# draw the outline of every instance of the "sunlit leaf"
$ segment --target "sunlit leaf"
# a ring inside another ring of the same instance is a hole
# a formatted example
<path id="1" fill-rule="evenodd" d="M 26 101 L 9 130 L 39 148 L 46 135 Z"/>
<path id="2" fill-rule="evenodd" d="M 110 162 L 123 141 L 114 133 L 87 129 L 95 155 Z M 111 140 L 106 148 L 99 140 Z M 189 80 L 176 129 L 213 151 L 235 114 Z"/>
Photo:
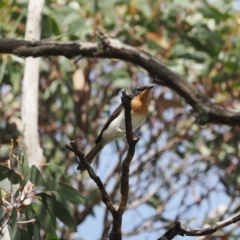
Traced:
<path id="1" fill-rule="evenodd" d="M 204 15 L 204 17 L 208 18 L 212 18 L 217 20 L 220 21 L 225 21 L 231 17 L 232 16 L 228 13 L 224 13 L 224 11 L 220 11 L 212 5 L 208 4 L 207 3 L 207 7 L 206 5 L 203 7 L 199 7 L 198 10 L 200 12 Z"/>
<path id="2" fill-rule="evenodd" d="M 2 196 L 6 196 L 6 195 L 10 194 L 10 191 L 16 192 L 14 191 L 19 188 L 19 185 L 17 184 L 13 184 L 8 180 L 10 179 L 5 179 L 1 181 L 0 184 L 0 188 L 1 194 Z"/>
<path id="3" fill-rule="evenodd" d="M 185 8 L 189 7 L 189 6 L 192 2 L 189 0 L 185 0 L 177 1 L 179 0 L 175 0 L 172 2 L 178 6 L 183 7 L 187 7 Z"/>

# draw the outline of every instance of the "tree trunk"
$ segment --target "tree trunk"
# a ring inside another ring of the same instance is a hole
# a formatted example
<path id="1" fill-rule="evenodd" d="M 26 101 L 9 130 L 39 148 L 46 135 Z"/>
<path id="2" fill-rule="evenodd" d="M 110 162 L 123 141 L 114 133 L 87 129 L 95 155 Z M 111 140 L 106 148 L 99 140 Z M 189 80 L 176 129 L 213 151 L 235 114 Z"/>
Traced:
<path id="1" fill-rule="evenodd" d="M 43 151 L 40 146 L 39 142 L 38 125 L 38 94 L 39 78 L 39 74 L 40 58 L 36 58 L 28 57 L 25 62 L 25 66 L 24 73 L 22 89 L 22 104 L 21 113 L 23 128 L 23 141 L 27 151 L 28 159 L 30 166 L 34 164 L 39 165 L 43 160 Z M 44 4 L 44 0 L 29 0 L 27 24 L 25 36 L 25 40 L 39 40 L 41 32 L 41 24 L 42 12 Z"/>

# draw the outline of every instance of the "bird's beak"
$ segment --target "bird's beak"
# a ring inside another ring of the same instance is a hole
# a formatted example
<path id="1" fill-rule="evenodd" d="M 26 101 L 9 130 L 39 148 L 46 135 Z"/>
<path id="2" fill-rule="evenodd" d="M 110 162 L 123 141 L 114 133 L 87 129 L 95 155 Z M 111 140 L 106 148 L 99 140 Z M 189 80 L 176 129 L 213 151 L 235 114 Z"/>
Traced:
<path id="1" fill-rule="evenodd" d="M 148 89 L 152 89 L 154 86 L 155 85 L 150 85 L 146 88 Z"/>

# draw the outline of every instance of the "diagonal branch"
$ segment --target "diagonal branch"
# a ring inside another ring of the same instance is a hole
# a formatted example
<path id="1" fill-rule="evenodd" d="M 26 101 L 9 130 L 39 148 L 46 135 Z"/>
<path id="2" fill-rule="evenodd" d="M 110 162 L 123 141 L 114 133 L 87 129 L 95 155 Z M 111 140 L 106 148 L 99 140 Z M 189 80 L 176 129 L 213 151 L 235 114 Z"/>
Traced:
<path id="1" fill-rule="evenodd" d="M 211 234 L 224 227 L 228 226 L 232 224 L 240 221 L 240 212 L 227 219 L 220 222 L 217 222 L 215 225 L 208 227 L 200 229 L 194 229 L 186 227 L 179 222 L 175 222 L 164 235 L 157 239 L 160 240 L 172 240 L 176 235 L 182 236 L 186 235 L 187 236 L 203 236 Z"/>
<path id="2" fill-rule="evenodd" d="M 76 156 L 81 160 L 79 161 L 83 162 L 88 172 L 90 177 L 94 180 L 98 187 L 102 195 L 102 200 L 103 202 L 111 213 L 113 215 L 114 215 L 116 211 L 114 207 L 113 203 L 110 198 L 101 180 L 96 174 L 90 165 L 85 159 L 84 154 L 78 147 L 76 142 L 72 139 L 70 139 L 70 146 L 68 145 L 66 145 L 66 149 L 67 148 L 76 154 Z"/>
<path id="3" fill-rule="evenodd" d="M 61 55 L 70 58 L 77 56 L 99 58 L 113 58 L 127 61 L 140 66 L 143 68 L 153 77 L 156 84 L 164 85 L 172 89 L 185 99 L 187 103 L 191 105 L 195 111 L 196 116 L 200 124 L 213 123 L 231 125 L 239 125 L 240 119 L 240 113 L 227 110 L 214 105 L 210 100 L 204 96 L 192 85 L 184 80 L 178 75 L 170 70 L 154 57 L 143 51 L 131 46 L 122 43 L 118 40 L 103 34 L 99 33 L 100 41 L 94 43 L 90 42 L 75 41 L 69 42 L 62 42 L 45 40 L 39 41 L 27 41 L 15 39 L 0 39 L 0 53 L 16 54 L 23 57 L 34 56 L 32 57 L 45 56 L 52 56 Z"/>

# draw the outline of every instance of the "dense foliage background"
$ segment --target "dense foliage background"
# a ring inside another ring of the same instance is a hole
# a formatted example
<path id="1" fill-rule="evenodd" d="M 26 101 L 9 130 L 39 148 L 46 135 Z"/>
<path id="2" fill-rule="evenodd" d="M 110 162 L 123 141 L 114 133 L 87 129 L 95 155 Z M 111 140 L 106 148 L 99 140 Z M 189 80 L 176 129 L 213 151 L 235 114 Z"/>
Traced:
<path id="1" fill-rule="evenodd" d="M 131 168 L 130 200 L 123 224 L 124 239 L 152 239 L 159 237 L 174 219 L 193 227 L 198 227 L 221 220 L 239 211 L 240 172 L 239 167 L 239 127 L 231 127 L 209 124 L 205 126 L 199 125 L 189 107 L 180 97 L 166 87 L 156 86 L 153 91 L 148 119 L 137 133 L 141 138 Z M 42 39 L 53 39 L 68 41 L 75 40 L 96 41 L 95 31 L 102 28 L 127 44 L 139 47 L 153 55 L 196 87 L 216 104 L 225 108 L 239 110 L 240 66 L 240 15 L 238 2 L 224 0 L 202 1 L 131 0 L 85 1 L 47 0 L 45 4 L 42 26 Z M 127 62 L 105 59 L 82 59 L 77 62 L 60 56 L 42 59 L 39 83 L 39 128 L 40 140 L 47 163 L 56 163 L 59 167 L 59 172 L 43 168 L 44 174 L 50 175 L 60 182 L 68 182 L 87 198 L 86 203 L 73 207 L 74 217 L 80 231 L 72 236 L 72 231 L 59 224 L 59 235 L 61 239 L 80 237 L 88 239 L 107 239 L 111 221 L 109 213 L 101 203 L 101 197 L 96 187 L 85 172 L 81 173 L 76 170 L 78 162 L 74 155 L 64 148 L 70 137 L 75 138 L 86 153 L 93 144 L 100 128 L 109 115 L 120 102 L 120 91 L 123 87 L 129 90 L 135 86 L 147 83 L 151 80 L 144 70 Z M 10 139 L 21 138 L 21 84 L 23 73 L 24 59 L 11 55 L 0 55 L 0 161 L 5 162 L 9 157 L 9 149 Z M 125 141 L 118 141 L 105 148 L 94 165 L 114 201 L 118 199 L 120 164 L 128 147 Z M 24 38 L 28 0 L 2 0 L 0 3 L 1 15 L 0 38 Z M 235 224 L 206 239 L 240 239 L 239 224 Z M 93 234 L 90 228 L 96 228 Z"/>

